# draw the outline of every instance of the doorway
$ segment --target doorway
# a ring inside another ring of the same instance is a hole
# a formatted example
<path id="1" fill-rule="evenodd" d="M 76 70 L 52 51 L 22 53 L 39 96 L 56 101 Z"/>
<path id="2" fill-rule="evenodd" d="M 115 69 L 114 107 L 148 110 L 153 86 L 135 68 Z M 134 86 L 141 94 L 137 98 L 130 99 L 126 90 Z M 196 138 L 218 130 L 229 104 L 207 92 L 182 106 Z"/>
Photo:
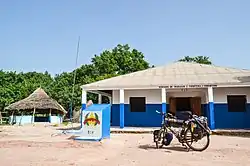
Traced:
<path id="1" fill-rule="evenodd" d="M 176 99 L 176 111 L 181 111 L 179 112 L 184 111 L 191 111 L 191 106 L 190 97 L 179 97 L 177 98 Z"/>
<path id="2" fill-rule="evenodd" d="M 169 104 L 170 106 L 169 111 L 173 114 L 177 113 L 175 112 L 178 111 L 190 111 L 194 114 L 198 115 L 199 117 L 201 114 L 201 97 L 170 97 L 169 100 Z"/>

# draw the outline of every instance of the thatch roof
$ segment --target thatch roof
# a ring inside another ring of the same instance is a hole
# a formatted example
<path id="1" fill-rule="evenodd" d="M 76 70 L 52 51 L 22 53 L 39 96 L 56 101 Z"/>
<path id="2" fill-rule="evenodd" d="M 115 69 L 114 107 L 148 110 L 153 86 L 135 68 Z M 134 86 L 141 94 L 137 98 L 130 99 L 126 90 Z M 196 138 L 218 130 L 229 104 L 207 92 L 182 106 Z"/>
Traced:
<path id="1" fill-rule="evenodd" d="M 148 69 L 136 72 L 115 77 L 88 84 L 82 85 L 81 87 L 86 90 L 112 90 L 124 88 L 126 89 L 154 88 L 159 88 L 159 86 L 192 85 L 200 85 L 215 84 L 220 86 L 229 85 L 250 85 L 250 70 L 240 69 L 231 68 L 212 65 L 201 64 L 188 62 L 175 62 L 175 63 Z"/>
<path id="2" fill-rule="evenodd" d="M 33 109 L 46 110 L 48 109 L 57 110 L 62 113 L 67 113 L 67 111 L 56 101 L 48 96 L 46 92 L 41 88 L 38 88 L 31 94 L 26 98 L 17 102 L 14 103 L 5 108 L 7 110 L 28 110 Z"/>

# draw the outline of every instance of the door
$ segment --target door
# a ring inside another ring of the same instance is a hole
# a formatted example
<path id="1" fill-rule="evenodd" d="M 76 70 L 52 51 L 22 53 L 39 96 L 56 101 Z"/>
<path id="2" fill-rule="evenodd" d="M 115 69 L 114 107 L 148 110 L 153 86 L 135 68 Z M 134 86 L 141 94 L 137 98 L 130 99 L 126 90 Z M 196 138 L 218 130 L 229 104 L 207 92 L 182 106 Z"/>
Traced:
<path id="1" fill-rule="evenodd" d="M 193 114 L 200 116 L 201 114 L 201 97 L 192 97 L 190 100 L 192 111 Z"/>
<path id="2" fill-rule="evenodd" d="M 170 97 L 169 100 L 169 112 L 175 114 L 176 112 L 176 98 L 172 97 Z"/>

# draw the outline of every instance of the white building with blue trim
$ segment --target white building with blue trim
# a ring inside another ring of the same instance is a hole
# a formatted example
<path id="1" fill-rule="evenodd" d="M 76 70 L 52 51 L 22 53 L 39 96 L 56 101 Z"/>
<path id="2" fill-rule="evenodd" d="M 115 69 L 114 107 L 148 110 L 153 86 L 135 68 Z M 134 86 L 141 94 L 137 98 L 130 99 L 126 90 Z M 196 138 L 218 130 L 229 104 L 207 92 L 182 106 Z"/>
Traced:
<path id="1" fill-rule="evenodd" d="M 86 98 L 87 92 L 95 93 L 99 94 L 99 103 L 101 103 L 101 95 L 108 96 L 112 104 L 111 115 L 111 125 L 123 127 L 127 126 L 146 127 L 155 127 L 161 125 L 161 116 L 155 111 L 171 112 L 175 114 L 178 111 L 191 111 L 195 114 L 208 117 L 210 129 L 226 129 L 230 128 L 237 129 L 250 128 L 250 99 L 250 70 L 223 67 L 193 63 L 181 62 L 176 62 L 168 65 L 157 67 L 107 79 L 96 82 L 90 84 L 82 85 L 82 109 L 86 109 Z"/>

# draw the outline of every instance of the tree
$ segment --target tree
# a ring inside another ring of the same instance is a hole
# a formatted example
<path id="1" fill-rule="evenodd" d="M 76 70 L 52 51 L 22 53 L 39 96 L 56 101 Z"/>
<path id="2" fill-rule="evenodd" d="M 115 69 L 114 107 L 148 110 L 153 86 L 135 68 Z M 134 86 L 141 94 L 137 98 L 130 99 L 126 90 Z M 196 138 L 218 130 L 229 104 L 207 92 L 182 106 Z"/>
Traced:
<path id="1" fill-rule="evenodd" d="M 53 78 L 47 73 L 49 72 L 42 73 L 32 72 L 24 73 L 8 72 L 0 71 L 0 97 L 1 95 L 0 102 L 0 111 L 1 111 L 8 105 L 12 103 L 22 99 L 26 97 L 33 92 L 36 88 L 41 87 L 45 89 L 45 90 L 49 88 L 53 82 Z"/>
<path id="2" fill-rule="evenodd" d="M 209 57 L 205 56 L 198 56 L 194 57 L 186 56 L 185 57 L 179 60 L 179 61 L 186 62 L 194 62 L 202 64 L 210 64 L 208 65 L 212 64 L 212 63 Z"/>
<path id="3" fill-rule="evenodd" d="M 129 45 L 128 44 L 122 45 L 118 44 L 117 46 L 110 51 L 108 50 L 103 51 L 99 56 L 95 55 L 92 59 L 92 61 L 91 61 L 97 70 L 98 71 L 98 75 L 101 76 L 106 75 L 113 76 L 130 73 L 133 72 L 146 69 L 150 67 L 148 62 L 144 60 L 144 56 L 143 53 L 135 49 L 130 49 Z"/>
<path id="4" fill-rule="evenodd" d="M 125 45 L 118 44 L 114 49 L 108 50 L 103 51 L 99 56 L 95 55 L 91 60 L 92 64 L 85 64 L 71 72 L 64 72 L 60 74 L 57 74 L 54 78 L 46 72 L 45 73 L 29 72 L 25 73 L 7 72 L 0 70 L 0 111 L 2 111 L 4 107 L 12 103 L 22 99 L 26 97 L 33 92 L 36 88 L 40 87 L 44 89 L 52 98 L 56 100 L 69 112 L 71 101 L 73 101 L 72 105 L 73 109 L 79 110 L 81 106 L 81 85 L 90 83 L 112 77 L 137 71 L 146 69 L 155 66 L 150 66 L 148 62 L 144 58 L 143 53 L 135 49 L 131 49 L 127 44 Z M 99 96 L 92 94 L 88 94 L 87 99 L 93 100 L 93 102 L 97 102 Z M 76 78 L 74 88 L 74 94 L 72 99 L 73 80 L 75 71 L 76 73 Z"/>
<path id="5" fill-rule="evenodd" d="M 71 100 L 73 101 L 72 105 L 73 109 L 78 109 L 81 105 L 81 91 L 80 86 L 82 85 L 109 78 L 123 74 L 125 74 L 149 68 L 150 67 L 148 62 L 144 60 L 144 55 L 136 49 L 132 49 L 127 45 L 122 45 L 118 44 L 116 47 L 110 50 L 104 50 L 99 56 L 95 55 L 91 60 L 92 64 L 87 64 L 83 65 L 75 70 L 71 72 L 66 72 L 56 75 L 55 80 L 53 84 L 49 90 L 49 94 L 61 104 L 62 104 L 65 109 L 69 111 Z M 93 100 L 93 102 L 97 102 L 99 96 L 92 94 L 88 94 L 87 99 Z M 76 70 L 76 77 L 74 95 L 72 100 L 73 77 Z"/>

